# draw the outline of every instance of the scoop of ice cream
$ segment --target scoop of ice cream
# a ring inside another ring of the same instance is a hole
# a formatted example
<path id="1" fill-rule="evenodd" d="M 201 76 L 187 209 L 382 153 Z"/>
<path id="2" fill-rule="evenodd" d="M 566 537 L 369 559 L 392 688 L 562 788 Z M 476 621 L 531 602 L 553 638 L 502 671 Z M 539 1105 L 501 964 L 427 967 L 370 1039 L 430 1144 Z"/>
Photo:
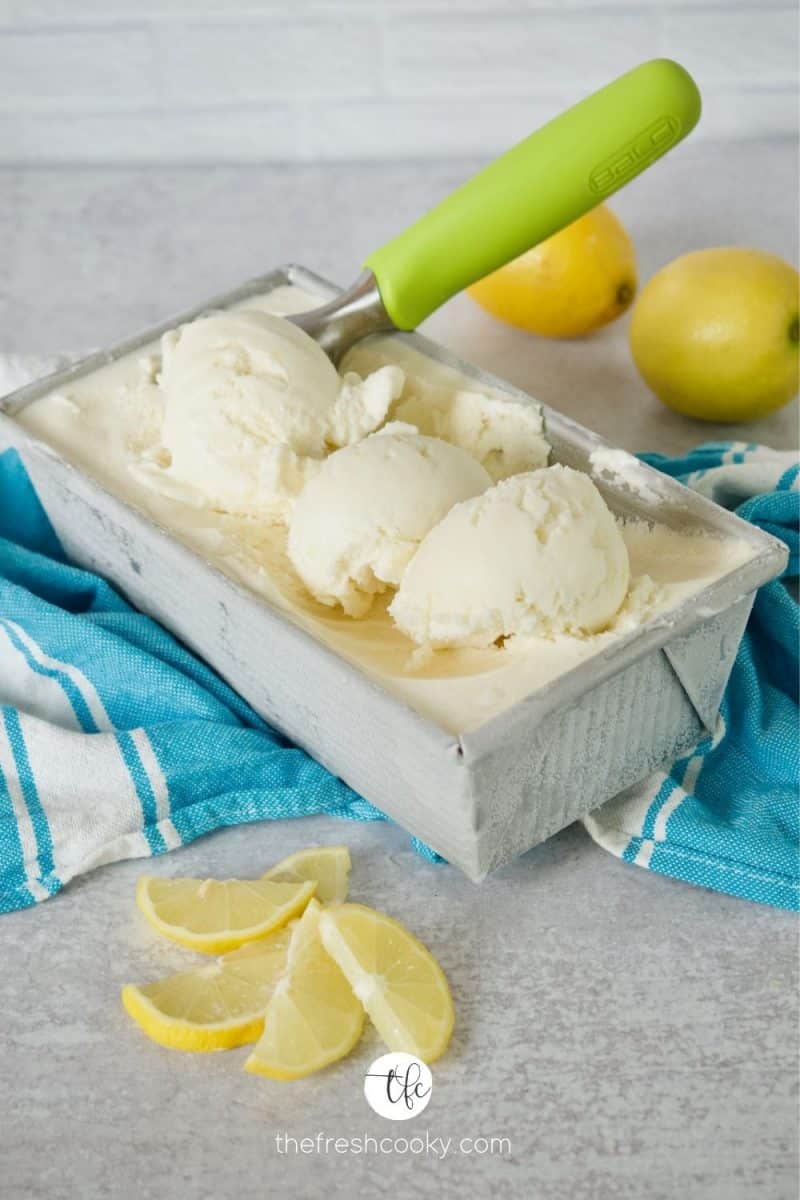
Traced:
<path id="1" fill-rule="evenodd" d="M 379 426 L 402 386 L 402 372 L 390 366 L 364 380 L 352 374 L 343 381 L 319 345 L 297 327 L 282 318 L 261 311 L 239 310 L 215 314 L 185 325 L 165 335 L 160 383 L 166 400 L 161 440 L 171 456 L 171 475 L 198 490 L 213 507 L 237 513 L 285 516 L 287 502 L 309 473 L 302 460 L 323 458 L 327 447 L 341 445 L 364 436 Z"/>
<path id="2" fill-rule="evenodd" d="M 546 466 L 549 454 L 549 445 L 545 437 L 542 412 L 538 405 L 512 396 L 499 396 L 488 393 L 459 390 L 452 392 L 424 395 L 411 394 L 396 405 L 394 414 L 398 419 L 416 424 L 422 432 L 442 438 L 465 449 L 482 464 L 495 482 L 515 474 Z"/>
<path id="3" fill-rule="evenodd" d="M 458 504 L 428 533 L 408 567 L 389 610 L 399 628 L 418 644 L 442 647 L 471 645 L 488 646 L 499 638 L 520 635 L 588 634 L 603 629 L 613 618 L 625 599 L 630 574 L 627 550 L 616 521 L 590 477 L 559 464 L 504 480 L 479 496 Z"/>
<path id="4" fill-rule="evenodd" d="M 305 487 L 292 511 L 287 548 L 292 564 L 312 595 L 325 605 L 339 604 L 349 616 L 365 616 L 375 595 L 399 583 L 406 566 L 425 535 L 458 502 L 482 493 L 492 482 L 483 468 L 466 452 L 445 442 L 402 429 L 377 434 L 331 455 Z"/>
<path id="5" fill-rule="evenodd" d="M 494 481 L 546 466 L 550 449 L 545 433 L 545 425 L 541 406 L 529 397 L 492 387 L 488 381 L 469 380 L 457 370 L 422 354 L 404 342 L 385 338 L 370 338 L 357 343 L 344 358 L 345 367 L 365 376 L 388 359 L 403 369 L 404 379 L 402 391 L 392 410 L 392 418 L 416 425 L 422 434 L 441 438 L 465 449 L 483 465 Z"/>

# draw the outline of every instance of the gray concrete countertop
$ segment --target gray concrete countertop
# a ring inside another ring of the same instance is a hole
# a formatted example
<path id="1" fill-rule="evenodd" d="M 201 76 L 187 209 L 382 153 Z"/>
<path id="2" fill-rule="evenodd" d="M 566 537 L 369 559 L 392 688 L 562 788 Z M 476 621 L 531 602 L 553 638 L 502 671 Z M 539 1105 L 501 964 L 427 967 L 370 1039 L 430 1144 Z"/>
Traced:
<path id="1" fill-rule="evenodd" d="M 5 1200 L 94 1200 L 101 1197 L 260 1198 L 271 1193 L 302 1198 L 389 1194 L 570 1200 L 787 1200 L 797 1194 L 797 1032 L 796 923 L 790 915 L 664 879 L 611 858 L 574 826 L 475 888 L 451 868 L 424 863 L 395 826 L 312 819 L 227 830 L 146 866 L 152 873 L 254 875 L 284 854 L 308 844 L 347 841 L 354 858 L 352 895 L 398 915 L 437 953 L 452 982 L 458 1012 L 453 1048 L 434 1070 L 435 1095 L 423 1116 L 401 1127 L 372 1115 L 362 1096 L 363 1073 L 380 1048 L 371 1034 L 348 1061 L 308 1081 L 282 1085 L 242 1074 L 243 1050 L 206 1057 L 171 1053 L 148 1042 L 124 1017 L 117 997 L 122 982 L 148 980 L 191 961 L 191 955 L 152 936 L 133 907 L 137 862 L 102 868 L 39 908 L 0 918 L 0 1192 Z M 0 349 L 42 353 L 100 345 L 282 261 L 296 260 L 344 283 L 367 252 L 467 175 L 472 163 L 323 168 L 35 169 L 0 171 L 0 240 L 6 255 L 0 283 Z M 428 322 L 431 335 L 632 450 L 680 451 L 701 440 L 723 437 L 793 445 L 797 413 L 793 405 L 754 427 L 701 426 L 670 413 L 646 392 L 626 355 L 624 322 L 582 343 L 546 343 L 503 328 L 461 297 Z M 751 244 L 796 260 L 795 157 L 789 146 L 754 145 L 736 152 L 689 144 L 629 188 L 614 204 L 637 241 L 643 278 L 685 250 L 713 244 Z M 280 1153 L 275 1136 L 452 1138 L 446 1158 L 433 1153 Z M 502 1153 L 470 1154 L 462 1138 L 510 1138 Z"/>

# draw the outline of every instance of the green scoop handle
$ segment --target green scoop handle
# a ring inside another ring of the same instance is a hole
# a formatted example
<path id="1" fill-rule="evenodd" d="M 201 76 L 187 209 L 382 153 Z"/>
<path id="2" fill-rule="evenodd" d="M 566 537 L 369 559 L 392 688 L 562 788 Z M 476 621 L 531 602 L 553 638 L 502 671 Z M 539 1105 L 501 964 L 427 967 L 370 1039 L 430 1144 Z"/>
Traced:
<path id="1" fill-rule="evenodd" d="M 638 66 L 563 113 L 498 158 L 407 229 L 372 254 L 364 264 L 375 276 L 385 310 L 398 329 L 412 330 L 450 297 L 557 232 L 613 194 L 684 138 L 699 121 L 701 96 L 691 76 L 677 62 L 658 58 Z"/>

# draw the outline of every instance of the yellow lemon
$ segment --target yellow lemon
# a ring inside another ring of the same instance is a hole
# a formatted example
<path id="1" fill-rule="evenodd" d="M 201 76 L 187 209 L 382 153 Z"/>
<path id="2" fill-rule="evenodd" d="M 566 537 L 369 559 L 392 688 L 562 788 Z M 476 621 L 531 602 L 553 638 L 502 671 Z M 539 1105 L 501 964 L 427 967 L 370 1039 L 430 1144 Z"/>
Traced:
<path id="1" fill-rule="evenodd" d="M 264 1014 L 264 1031 L 245 1064 L 245 1070 L 279 1080 L 297 1079 L 315 1072 L 348 1054 L 361 1036 L 364 1018 L 363 1009 L 342 972 L 324 948 L 320 936 L 320 921 L 323 911 L 317 901 L 311 899 L 301 919 L 294 926 L 288 948 L 285 972 L 273 990 Z"/>
<path id="2" fill-rule="evenodd" d="M 630 331 L 630 345 L 634 360 L 646 383 L 667 406 L 697 419 L 721 422 L 751 421 L 785 405 L 798 392 L 799 330 L 798 272 L 778 257 L 753 249 L 729 247 L 701 250 L 681 257 L 659 271 L 645 286 L 634 309 Z"/>
<path id="3" fill-rule="evenodd" d="M 122 1002 L 129 1015 L 151 1039 L 170 1048 L 203 1052 L 226 1049 L 257 1040 L 263 1032 L 265 1010 L 277 985 L 284 975 L 293 925 L 288 925 L 264 939 L 251 942 L 209 963 L 144 985 L 126 985 L 122 990 Z"/>
<path id="4" fill-rule="evenodd" d="M 265 874 L 264 879 L 281 882 L 298 883 L 311 880 L 316 884 L 315 897 L 321 904 L 337 904 L 346 900 L 351 862 L 348 847 L 341 845 L 336 846 L 314 847 L 299 851 L 283 860 Z"/>
<path id="5" fill-rule="evenodd" d="M 548 337 L 569 338 L 581 336 L 613 321 L 629 307 L 634 297 L 637 284 L 636 262 L 633 244 L 618 218 L 605 205 L 600 205 L 558 233 L 470 287 L 469 294 L 492 315 L 519 328 Z"/>
<path id="6" fill-rule="evenodd" d="M 238 879 L 224 880 L 185 878 L 165 878 L 142 876 L 137 882 L 136 898 L 139 909 L 158 933 L 189 948 L 210 954 L 223 954 L 248 942 L 265 937 L 304 910 L 315 889 L 314 881 L 282 882 L 265 879 Z"/>
<path id="7" fill-rule="evenodd" d="M 329 955 L 334 959 L 389 1049 L 409 1053 L 430 1063 L 441 1055 L 449 1042 L 454 1022 L 454 1011 L 449 985 L 442 969 L 426 947 L 398 922 L 383 913 L 360 904 L 347 903 L 320 912 L 319 928 L 322 942 Z"/>

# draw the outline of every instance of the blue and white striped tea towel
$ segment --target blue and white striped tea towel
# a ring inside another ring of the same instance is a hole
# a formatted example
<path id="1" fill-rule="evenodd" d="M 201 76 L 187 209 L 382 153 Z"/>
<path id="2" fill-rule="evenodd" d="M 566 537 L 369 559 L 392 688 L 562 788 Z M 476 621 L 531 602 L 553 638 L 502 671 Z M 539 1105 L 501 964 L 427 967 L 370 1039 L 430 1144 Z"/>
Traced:
<path id="1" fill-rule="evenodd" d="M 161 853 L 215 829 L 239 823 L 324 812 L 363 820 L 383 818 L 381 813 L 265 725 L 241 699 L 152 620 L 130 608 L 104 580 L 68 564 L 16 453 L 0 453 L 0 912 L 28 906 L 59 891 L 71 878 L 106 862 Z M 794 815 L 792 800 L 790 662 L 797 613 L 779 583 L 762 591 L 725 705 L 726 736 L 717 748 L 704 744 L 670 775 L 606 806 L 590 823 L 592 835 L 617 854 L 686 879 L 778 905 L 792 902 L 790 830 Z M 717 446 L 701 448 L 688 461 L 656 464 L 683 476 L 697 468 L 700 486 L 715 479 L 712 468 L 723 465 L 719 488 L 736 487 L 726 468 L 732 457 L 748 468 L 747 491 L 769 492 L 739 511 L 789 540 L 795 476 L 770 452 Z M 28 364 L 1 362 L 10 388 L 25 379 Z M 797 536 L 793 535 L 793 571 L 797 570 Z M 420 853 L 435 857 L 424 845 L 415 843 Z"/>
<path id="2" fill-rule="evenodd" d="M 798 721 L 798 603 L 784 582 L 774 581 L 759 590 L 732 672 L 714 734 L 702 740 L 692 754 L 612 799 L 583 821 L 594 841 L 624 860 L 691 883 L 795 911 L 799 906 L 800 728 Z M 787 543 L 791 553 L 784 578 L 795 580 L 798 574 L 800 501 L 797 456 L 750 444 L 709 442 L 679 460 L 644 454 L 646 460 Z"/>
<path id="3" fill-rule="evenodd" d="M 214 673 L 186 651 L 154 621 L 130 608 L 105 581 L 68 564 L 15 451 L 0 452 L 0 912 L 26 907 L 59 891 L 70 879 L 98 865 L 125 858 L 159 854 L 225 825 L 326 812 L 362 820 L 382 819 L 382 814 L 304 753 L 271 730 Z"/>

